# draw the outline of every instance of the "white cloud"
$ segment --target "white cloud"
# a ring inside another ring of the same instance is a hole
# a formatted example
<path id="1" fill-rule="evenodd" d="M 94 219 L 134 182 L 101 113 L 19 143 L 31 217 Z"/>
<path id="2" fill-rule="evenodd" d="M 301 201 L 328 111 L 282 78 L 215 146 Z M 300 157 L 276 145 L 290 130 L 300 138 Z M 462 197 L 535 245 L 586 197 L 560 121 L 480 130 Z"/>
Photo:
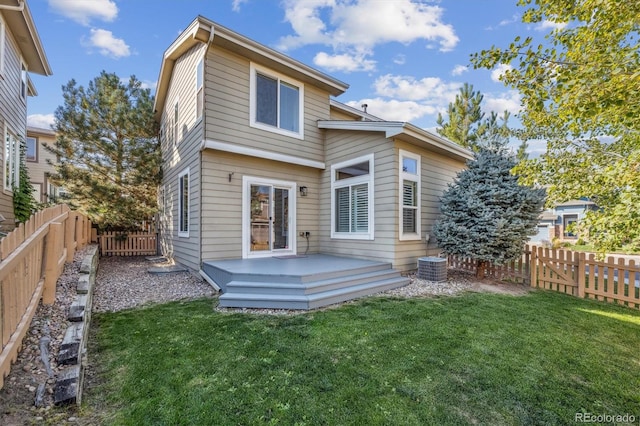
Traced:
<path id="1" fill-rule="evenodd" d="M 55 119 L 54 114 L 32 114 L 27 117 L 27 125 L 33 127 L 45 129 L 51 129 L 51 127 L 54 123 Z"/>
<path id="2" fill-rule="evenodd" d="M 442 51 L 452 50 L 457 44 L 459 40 L 452 26 L 442 21 L 444 9 L 438 6 L 407 0 L 384 1 L 376 0 L 285 0 L 285 18 L 292 26 L 294 34 L 281 38 L 278 48 L 287 50 L 310 44 L 320 44 L 333 47 L 335 56 L 341 55 L 345 52 L 353 52 L 365 56 L 371 56 L 376 45 L 393 42 L 407 44 L 422 40 L 427 48 L 435 47 Z"/>
<path id="3" fill-rule="evenodd" d="M 566 27 L 567 23 L 558 23 L 547 20 L 544 20 L 538 24 L 534 27 L 536 31 L 543 31 L 559 29 Z"/>
<path id="4" fill-rule="evenodd" d="M 130 49 L 123 39 L 116 38 L 111 31 L 100 29 L 91 29 L 91 33 L 89 41 L 84 44 L 91 47 L 97 47 L 102 55 L 112 57 L 117 59 L 121 57 L 126 57 L 131 55 Z"/>
<path id="5" fill-rule="evenodd" d="M 141 87 L 144 89 L 151 89 L 152 92 L 154 92 L 157 86 L 157 81 L 141 80 Z"/>
<path id="6" fill-rule="evenodd" d="M 456 76 L 458 76 L 466 72 L 468 72 L 468 67 L 463 65 L 456 65 L 452 71 L 451 70 L 451 75 Z"/>
<path id="7" fill-rule="evenodd" d="M 365 59 L 365 55 L 357 54 L 353 55 L 347 54 L 339 54 L 331 55 L 324 52 L 320 52 L 314 57 L 313 61 L 315 65 L 322 67 L 330 71 L 336 71 L 338 70 L 346 72 L 361 71 L 372 71 L 375 69 L 376 61 Z"/>
<path id="8" fill-rule="evenodd" d="M 510 70 L 514 68 L 510 65 L 506 64 L 498 64 L 491 72 L 491 80 L 495 82 L 500 82 L 500 78 L 505 72 Z"/>
<path id="9" fill-rule="evenodd" d="M 232 3 L 232 10 L 235 12 L 240 12 L 241 6 L 243 4 L 248 2 L 248 0 L 233 0 Z"/>
<path id="10" fill-rule="evenodd" d="M 436 114 L 437 110 L 432 106 L 427 105 L 412 101 L 387 100 L 380 98 L 375 98 L 371 99 L 363 99 L 359 101 L 353 101 L 347 102 L 348 105 L 361 110 L 361 104 L 368 104 L 367 112 L 373 115 L 388 121 L 394 121 L 409 122 L 426 115 Z"/>
<path id="11" fill-rule="evenodd" d="M 486 113 L 487 117 L 492 111 L 500 115 L 506 110 L 510 112 L 513 115 L 518 114 L 521 109 L 521 100 L 520 95 L 517 91 L 509 90 L 508 92 L 499 94 L 497 96 L 490 94 L 484 94 L 483 105 L 482 109 Z"/>
<path id="12" fill-rule="evenodd" d="M 88 26 L 92 19 L 96 19 L 108 22 L 112 21 L 117 17 L 118 11 L 116 3 L 111 0 L 48 0 L 50 6 L 54 11 L 83 25 Z"/>
<path id="13" fill-rule="evenodd" d="M 461 85 L 457 83 L 446 82 L 436 77 L 426 77 L 418 80 L 411 76 L 401 76 L 388 74 L 378 77 L 374 83 L 376 94 L 386 97 L 407 100 L 425 102 L 435 106 L 443 104 L 447 105 L 451 101 L 453 101 Z"/>
<path id="14" fill-rule="evenodd" d="M 400 65 L 404 65 L 406 61 L 406 58 L 404 54 L 398 54 L 393 60 L 394 63 Z"/>

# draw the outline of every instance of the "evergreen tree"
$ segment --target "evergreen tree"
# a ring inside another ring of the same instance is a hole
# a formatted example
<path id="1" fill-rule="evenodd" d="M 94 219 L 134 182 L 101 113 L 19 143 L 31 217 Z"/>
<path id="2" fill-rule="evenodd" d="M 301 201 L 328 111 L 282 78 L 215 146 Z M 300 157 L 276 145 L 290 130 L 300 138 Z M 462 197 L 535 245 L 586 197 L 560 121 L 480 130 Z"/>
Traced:
<path id="1" fill-rule="evenodd" d="M 23 223 L 26 222 L 37 209 L 38 204 L 34 196 L 34 188 L 30 181 L 30 177 L 26 165 L 26 144 L 24 140 L 20 140 L 19 180 L 18 185 L 13 187 L 13 199 L 14 213 L 16 220 Z"/>
<path id="2" fill-rule="evenodd" d="M 466 148 L 474 148 L 479 133 L 482 133 L 483 129 L 482 122 L 484 115 L 481 109 L 481 103 L 483 99 L 483 95 L 479 92 L 474 91 L 472 85 L 465 83 L 456 96 L 455 101 L 449 104 L 447 117 L 449 122 L 446 122 L 442 114 L 438 114 L 437 123 L 440 127 L 437 130 L 439 134 L 457 143 Z"/>
<path id="3" fill-rule="evenodd" d="M 153 99 L 149 89 L 143 89 L 140 82 L 133 75 L 125 84 L 117 75 L 103 72 L 84 88 L 72 80 L 63 88 L 64 104 L 56 109 L 54 128 L 57 134 L 55 145 L 47 148 L 57 156 L 56 172 L 51 178 L 56 185 L 63 187 L 68 195 L 67 202 L 84 213 L 101 228 L 134 229 L 140 221 L 150 218 L 156 211 L 157 199 L 157 187 L 161 179 L 161 161 L 156 125 L 153 114 Z"/>
<path id="4" fill-rule="evenodd" d="M 479 278 L 483 278 L 485 262 L 502 264 L 518 258 L 529 236 L 534 234 L 544 202 L 545 193 L 544 189 L 536 189 L 518 184 L 518 177 L 512 174 L 511 170 L 516 164 L 512 155 L 508 155 L 504 144 L 489 144 L 476 152 L 474 159 L 468 162 L 468 168 L 460 172 L 441 198 L 441 215 L 434 225 L 433 233 L 440 247 L 445 253 L 472 258 L 477 261 Z"/>

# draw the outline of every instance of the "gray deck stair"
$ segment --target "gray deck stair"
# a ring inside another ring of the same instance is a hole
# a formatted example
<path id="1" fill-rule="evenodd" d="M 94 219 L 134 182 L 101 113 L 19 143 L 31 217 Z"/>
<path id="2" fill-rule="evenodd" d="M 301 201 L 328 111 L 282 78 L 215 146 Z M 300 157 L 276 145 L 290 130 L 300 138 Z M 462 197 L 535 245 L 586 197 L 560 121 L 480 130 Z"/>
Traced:
<path id="1" fill-rule="evenodd" d="M 203 269 L 221 288 L 223 292 L 219 299 L 219 306 L 224 307 L 286 309 L 312 309 L 372 294 L 406 285 L 409 281 L 387 263 L 322 255 L 313 255 L 306 259 L 248 259 L 240 261 L 204 262 Z"/>

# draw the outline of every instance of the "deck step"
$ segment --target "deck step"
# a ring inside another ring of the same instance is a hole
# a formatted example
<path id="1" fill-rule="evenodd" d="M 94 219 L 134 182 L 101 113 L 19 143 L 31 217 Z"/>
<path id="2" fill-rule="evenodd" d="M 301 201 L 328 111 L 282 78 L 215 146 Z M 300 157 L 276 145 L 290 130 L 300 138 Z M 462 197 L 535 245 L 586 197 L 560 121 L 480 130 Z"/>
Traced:
<path id="1" fill-rule="evenodd" d="M 294 283 L 267 281 L 262 282 L 252 281 L 243 281 L 235 280 L 228 283 L 225 290 L 230 293 L 282 294 L 299 295 L 310 295 L 341 288 L 351 286 L 398 277 L 401 276 L 399 272 L 388 268 L 372 272 L 358 273 L 342 276 L 335 278 L 320 280 L 304 283 Z"/>
<path id="2" fill-rule="evenodd" d="M 370 280 L 356 284 L 343 286 L 309 294 L 277 293 L 256 292 L 244 293 L 229 291 L 221 295 L 219 299 L 219 306 L 224 307 L 255 308 L 284 309 L 312 309 L 341 302 L 403 286 L 409 283 L 409 279 L 394 271 L 395 276 L 382 279 Z"/>

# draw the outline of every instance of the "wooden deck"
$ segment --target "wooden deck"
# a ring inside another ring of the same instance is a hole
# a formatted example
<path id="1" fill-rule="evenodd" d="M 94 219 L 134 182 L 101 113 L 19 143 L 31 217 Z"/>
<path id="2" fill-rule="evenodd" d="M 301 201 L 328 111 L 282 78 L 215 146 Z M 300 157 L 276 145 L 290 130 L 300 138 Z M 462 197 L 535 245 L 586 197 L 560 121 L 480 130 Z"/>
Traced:
<path id="1" fill-rule="evenodd" d="M 203 270 L 221 289 L 223 293 L 220 297 L 220 307 L 231 307 L 287 309 L 312 309 L 372 294 L 406 285 L 409 281 L 387 263 L 321 254 L 315 254 L 306 256 L 289 256 L 253 259 L 214 260 L 203 262 Z"/>

